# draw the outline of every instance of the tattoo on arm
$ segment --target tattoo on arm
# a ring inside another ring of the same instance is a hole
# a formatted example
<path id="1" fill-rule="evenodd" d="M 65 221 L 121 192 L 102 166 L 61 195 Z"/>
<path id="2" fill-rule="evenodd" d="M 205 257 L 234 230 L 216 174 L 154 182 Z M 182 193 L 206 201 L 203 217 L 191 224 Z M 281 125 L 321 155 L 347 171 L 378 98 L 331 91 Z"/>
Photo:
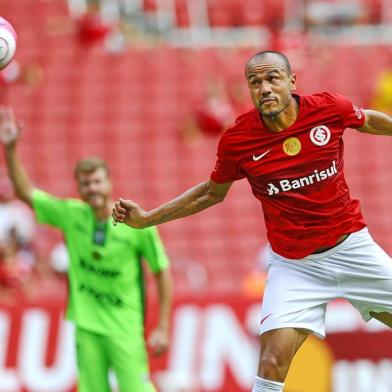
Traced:
<path id="1" fill-rule="evenodd" d="M 221 193 L 212 191 L 208 182 L 204 182 L 192 188 L 177 198 L 149 212 L 148 225 L 155 225 L 191 215 L 201 211 L 218 203 L 223 200 L 228 189 Z"/>

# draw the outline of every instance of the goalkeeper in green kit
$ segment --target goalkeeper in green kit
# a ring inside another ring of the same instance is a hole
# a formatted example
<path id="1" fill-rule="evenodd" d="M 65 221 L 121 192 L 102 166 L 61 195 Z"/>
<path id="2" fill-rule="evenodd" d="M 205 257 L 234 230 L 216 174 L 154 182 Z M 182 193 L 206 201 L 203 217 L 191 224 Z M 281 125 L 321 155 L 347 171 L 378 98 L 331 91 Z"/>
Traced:
<path id="1" fill-rule="evenodd" d="M 148 361 L 144 338 L 144 298 L 141 259 L 146 260 L 155 277 L 159 299 L 159 319 L 157 328 L 152 331 L 149 342 L 158 355 L 167 349 L 169 338 L 169 320 L 171 304 L 171 279 L 168 260 L 156 229 L 131 230 L 126 226 L 113 227 L 110 223 L 112 206 L 110 177 L 106 163 L 98 158 L 90 158 L 79 161 L 75 168 L 75 177 L 81 199 L 60 199 L 33 187 L 16 153 L 19 130 L 11 108 L 0 107 L 0 141 L 4 147 L 9 175 L 19 198 L 33 208 L 39 222 L 55 226 L 63 232 L 70 257 L 69 276 L 69 302 L 66 316 L 76 324 L 76 348 L 79 373 L 79 392 L 109 392 L 108 370 L 113 368 L 121 392 L 151 392 L 156 391 L 149 377 Z"/>

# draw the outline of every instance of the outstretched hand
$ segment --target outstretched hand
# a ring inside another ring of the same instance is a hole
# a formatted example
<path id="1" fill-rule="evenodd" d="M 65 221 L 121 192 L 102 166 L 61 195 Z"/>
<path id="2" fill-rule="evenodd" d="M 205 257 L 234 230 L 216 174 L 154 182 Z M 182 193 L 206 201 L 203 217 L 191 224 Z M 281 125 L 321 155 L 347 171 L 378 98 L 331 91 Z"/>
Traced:
<path id="1" fill-rule="evenodd" d="M 118 223 L 123 223 L 134 228 L 142 228 L 146 227 L 145 211 L 139 207 L 139 205 L 135 203 L 131 200 L 125 200 L 121 198 L 115 203 L 114 209 L 113 207 L 112 211 L 113 223 L 115 225 Z"/>
<path id="2" fill-rule="evenodd" d="M 10 107 L 0 106 L 0 143 L 6 146 L 10 146 L 14 145 L 17 141 L 21 133 L 22 127 L 21 123 L 17 123 L 13 109 Z"/>

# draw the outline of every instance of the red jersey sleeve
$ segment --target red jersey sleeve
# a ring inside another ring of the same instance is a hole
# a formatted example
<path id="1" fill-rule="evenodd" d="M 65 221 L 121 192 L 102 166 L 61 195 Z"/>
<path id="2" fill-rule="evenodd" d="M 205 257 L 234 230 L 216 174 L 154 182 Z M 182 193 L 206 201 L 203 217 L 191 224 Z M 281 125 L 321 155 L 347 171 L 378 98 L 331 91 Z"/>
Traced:
<path id="1" fill-rule="evenodd" d="M 214 168 L 212 172 L 210 177 L 212 181 L 223 184 L 224 183 L 236 181 L 241 179 L 245 177 L 241 171 L 238 164 L 234 158 L 229 155 L 231 155 L 226 143 L 225 136 L 223 136 L 219 143 L 217 155 L 217 160 Z"/>
<path id="2" fill-rule="evenodd" d="M 333 94 L 336 103 L 336 107 L 340 115 L 342 120 L 342 124 L 344 128 L 358 128 L 364 125 L 365 121 L 365 115 L 362 108 L 354 105 L 349 99 L 339 94 Z"/>

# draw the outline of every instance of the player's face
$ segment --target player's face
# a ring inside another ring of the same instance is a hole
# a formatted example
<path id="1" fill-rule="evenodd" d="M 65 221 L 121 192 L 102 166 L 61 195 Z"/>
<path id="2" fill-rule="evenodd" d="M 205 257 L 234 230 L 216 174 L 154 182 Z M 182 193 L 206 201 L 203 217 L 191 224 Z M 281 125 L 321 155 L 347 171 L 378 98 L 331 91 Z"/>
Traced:
<path id="1" fill-rule="evenodd" d="M 111 183 L 107 173 L 103 168 L 99 168 L 93 172 L 87 173 L 80 173 L 78 177 L 78 187 L 79 193 L 82 199 L 90 205 L 95 210 L 106 207 L 107 202 L 110 197 L 111 193 Z"/>
<path id="2" fill-rule="evenodd" d="M 295 75 L 289 75 L 283 65 L 278 61 L 265 59 L 249 64 L 246 71 L 246 76 L 251 96 L 255 106 L 264 117 L 274 117 L 281 113 L 290 103 L 292 99 L 291 91 L 295 89 Z"/>

